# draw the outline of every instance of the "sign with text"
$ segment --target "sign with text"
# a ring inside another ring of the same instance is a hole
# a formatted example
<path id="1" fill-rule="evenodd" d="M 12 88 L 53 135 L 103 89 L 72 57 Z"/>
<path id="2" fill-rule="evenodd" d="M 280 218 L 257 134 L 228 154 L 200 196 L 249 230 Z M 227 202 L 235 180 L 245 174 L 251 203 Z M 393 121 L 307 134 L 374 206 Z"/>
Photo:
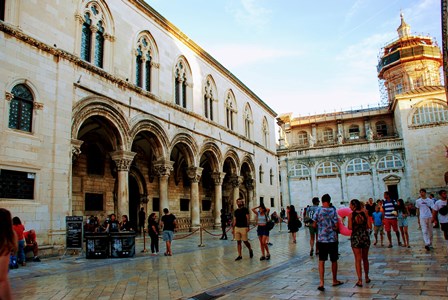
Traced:
<path id="1" fill-rule="evenodd" d="M 66 249 L 81 249 L 82 251 L 83 245 L 82 247 L 83 237 L 83 216 L 66 216 Z"/>

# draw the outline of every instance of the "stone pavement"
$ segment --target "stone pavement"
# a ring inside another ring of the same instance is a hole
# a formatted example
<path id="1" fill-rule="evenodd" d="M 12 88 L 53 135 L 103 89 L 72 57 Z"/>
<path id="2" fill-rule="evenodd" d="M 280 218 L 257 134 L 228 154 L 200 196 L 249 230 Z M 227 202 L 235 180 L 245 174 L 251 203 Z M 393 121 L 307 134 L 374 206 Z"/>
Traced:
<path id="1" fill-rule="evenodd" d="M 332 299 L 357 298 L 376 299 L 448 299 L 448 267 L 445 242 L 442 235 L 438 230 L 434 232 L 434 250 L 427 252 L 423 247 L 421 232 L 417 230 L 417 220 L 413 217 L 410 222 L 411 242 L 412 249 L 399 247 L 395 244 L 392 249 L 372 246 L 370 252 L 370 275 L 372 282 L 361 288 L 355 286 L 356 278 L 351 248 L 347 237 L 340 236 L 339 280 L 344 281 L 343 286 L 331 287 L 330 263 L 326 263 L 326 292 L 319 292 L 317 288 L 319 281 L 317 266 L 318 258 L 309 256 L 308 231 L 301 229 L 296 244 L 292 244 L 285 227 L 280 233 L 277 226 L 272 232 L 271 241 L 274 245 L 270 248 L 272 257 L 270 261 L 259 261 L 260 252 L 255 230 L 250 231 L 251 242 L 255 253 L 253 260 L 249 258 L 248 251 L 244 247 L 243 260 L 235 262 L 236 252 L 236 243 L 229 240 L 222 241 L 217 237 L 204 233 L 203 240 L 204 247 L 200 247 L 199 233 L 173 242 L 173 257 L 155 256 L 140 252 L 143 248 L 142 238 L 137 240 L 137 255 L 133 258 L 93 260 L 75 256 L 69 256 L 62 259 L 55 258 L 43 259 L 41 263 L 30 263 L 25 267 L 10 271 L 9 276 L 14 292 L 15 299 L 192 299 L 203 300 L 216 298 L 227 299 L 313 299 L 317 298 Z M 164 243 L 160 242 L 160 252 L 164 252 Z M 178 233 L 178 237 L 186 234 Z"/>

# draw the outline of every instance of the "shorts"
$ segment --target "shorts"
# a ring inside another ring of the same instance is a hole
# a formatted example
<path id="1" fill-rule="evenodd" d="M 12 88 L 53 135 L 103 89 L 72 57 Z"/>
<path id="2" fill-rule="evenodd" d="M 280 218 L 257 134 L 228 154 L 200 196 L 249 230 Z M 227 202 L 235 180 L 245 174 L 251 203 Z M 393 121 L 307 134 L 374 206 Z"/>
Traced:
<path id="1" fill-rule="evenodd" d="M 318 230 L 317 226 L 315 229 L 314 226 L 313 227 L 312 222 L 309 227 L 308 226 L 310 234 L 316 234 L 314 235 L 318 234 Z"/>
<path id="2" fill-rule="evenodd" d="M 257 235 L 260 236 L 269 236 L 269 229 L 268 231 L 267 226 L 258 226 L 257 229 Z"/>
<path id="3" fill-rule="evenodd" d="M 378 234 L 379 231 L 381 235 L 382 234 L 384 233 L 383 230 L 383 225 L 379 225 L 381 226 L 374 226 L 374 234 Z"/>
<path id="4" fill-rule="evenodd" d="M 440 223 L 441 229 L 442 231 L 447 232 L 448 232 L 448 223 Z"/>
<path id="5" fill-rule="evenodd" d="M 398 232 L 398 224 L 397 219 L 388 219 L 384 218 L 383 220 L 384 228 L 386 232 L 391 232 L 391 226 L 394 232 Z"/>
<path id="6" fill-rule="evenodd" d="M 408 227 L 408 219 L 406 218 L 399 218 L 398 221 L 398 226 L 401 227 Z"/>
<path id="7" fill-rule="evenodd" d="M 248 228 L 246 227 L 235 227 L 234 230 L 234 237 L 236 241 L 248 241 Z"/>
<path id="8" fill-rule="evenodd" d="M 319 250 L 319 261 L 326 261 L 328 260 L 328 256 L 330 256 L 330 261 L 335 263 L 338 259 L 338 242 L 323 243 L 319 242 L 318 241 L 317 246 Z"/>
<path id="9" fill-rule="evenodd" d="M 174 236 L 174 232 L 169 230 L 164 230 L 162 233 L 162 235 L 163 241 L 167 241 L 171 242 L 173 240 Z"/>

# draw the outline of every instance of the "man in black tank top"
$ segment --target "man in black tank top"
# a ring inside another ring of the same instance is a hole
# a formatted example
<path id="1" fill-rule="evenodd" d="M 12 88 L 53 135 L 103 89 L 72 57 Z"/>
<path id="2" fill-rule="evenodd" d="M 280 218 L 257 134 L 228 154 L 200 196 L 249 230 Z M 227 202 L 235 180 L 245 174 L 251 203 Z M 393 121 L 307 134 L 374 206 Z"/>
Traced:
<path id="1" fill-rule="evenodd" d="M 243 241 L 246 246 L 249 250 L 250 258 L 254 257 L 253 256 L 253 250 L 251 249 L 251 245 L 248 240 L 249 222 L 249 212 L 248 208 L 244 207 L 244 202 L 242 198 L 237 199 L 237 204 L 238 208 L 234 211 L 233 226 L 233 232 L 234 238 L 237 242 L 238 256 L 234 261 L 242 260 L 242 245 L 241 241 Z"/>

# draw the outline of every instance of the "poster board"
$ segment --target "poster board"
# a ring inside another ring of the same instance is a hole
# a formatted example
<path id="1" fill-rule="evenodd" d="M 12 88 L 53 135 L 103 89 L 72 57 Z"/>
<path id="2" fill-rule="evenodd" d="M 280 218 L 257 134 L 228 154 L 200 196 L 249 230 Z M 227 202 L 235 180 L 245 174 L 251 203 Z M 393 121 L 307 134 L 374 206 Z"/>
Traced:
<path id="1" fill-rule="evenodd" d="M 77 249 L 82 250 L 83 248 L 83 216 L 66 216 L 66 249 Z"/>

